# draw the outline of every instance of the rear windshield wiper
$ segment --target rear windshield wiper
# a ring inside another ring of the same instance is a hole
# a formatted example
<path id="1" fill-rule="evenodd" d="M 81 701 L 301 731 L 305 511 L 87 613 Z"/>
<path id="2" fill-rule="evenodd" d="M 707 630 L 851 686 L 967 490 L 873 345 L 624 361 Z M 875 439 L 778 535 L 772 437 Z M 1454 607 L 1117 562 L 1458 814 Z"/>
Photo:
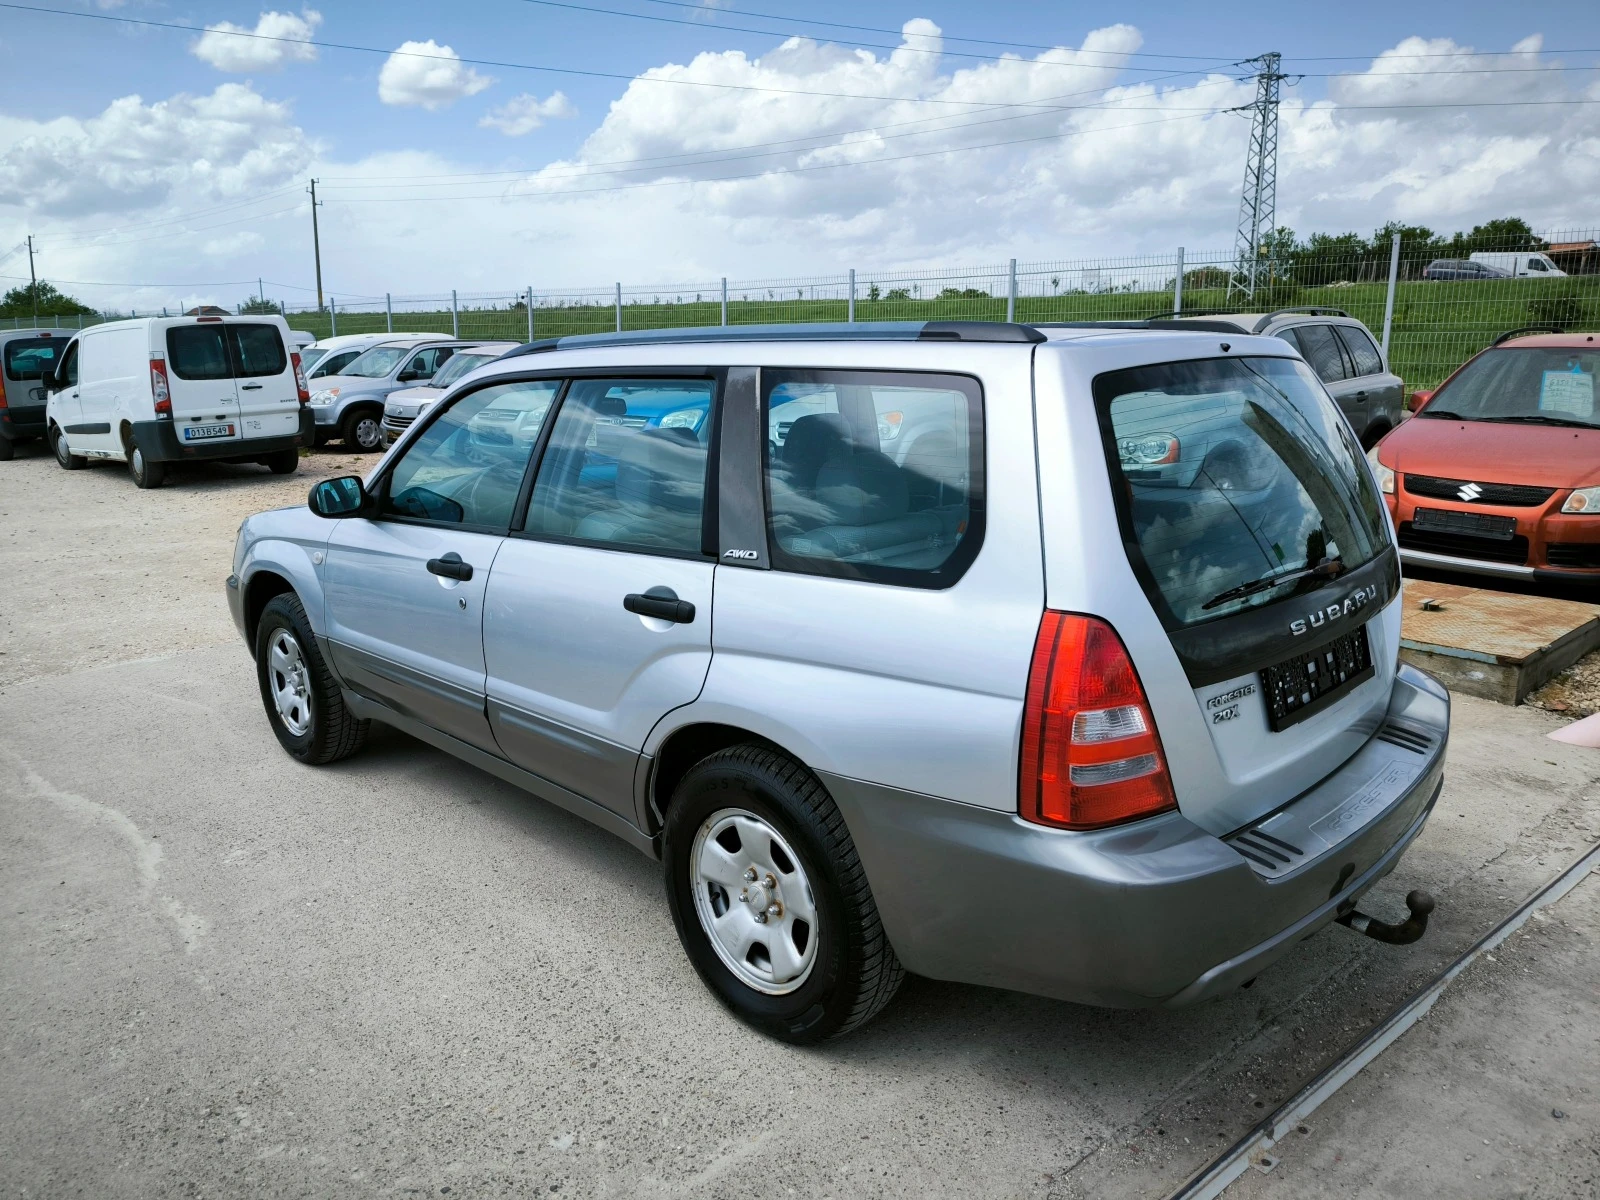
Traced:
<path id="1" fill-rule="evenodd" d="M 1316 565 L 1272 573 L 1221 592 L 1204 602 L 1200 607 L 1205 610 L 1298 580 L 1314 576 L 1335 577 L 1345 569 L 1342 558 L 1326 558 Z"/>
<path id="2" fill-rule="evenodd" d="M 1480 418 L 1486 422 L 1499 423 L 1525 423 L 1580 428 L 1600 428 L 1594 423 L 1571 418 L 1566 418 L 1540 414 L 1523 414 Z"/>

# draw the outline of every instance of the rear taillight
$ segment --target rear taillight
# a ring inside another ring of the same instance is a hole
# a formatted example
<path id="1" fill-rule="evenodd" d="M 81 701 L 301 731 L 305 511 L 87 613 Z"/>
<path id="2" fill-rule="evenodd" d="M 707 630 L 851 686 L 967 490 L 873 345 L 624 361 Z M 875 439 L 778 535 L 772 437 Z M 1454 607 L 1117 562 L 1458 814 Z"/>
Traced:
<path id="1" fill-rule="evenodd" d="M 1019 788 L 1019 813 L 1024 819 L 1066 829 L 1092 829 L 1153 815 L 1176 807 L 1173 789 L 1151 712 L 1131 659 L 1116 632 L 1104 621 L 1074 614 L 1046 610 L 1040 626 L 1030 668 L 1024 712 Z"/>
<path id="2" fill-rule="evenodd" d="M 3 374 L 0 374 L 0 410 L 7 409 L 8 405 L 5 389 Z"/>
<path id="3" fill-rule="evenodd" d="M 163 359 L 154 358 L 150 359 L 150 371 L 152 394 L 154 402 L 154 410 L 158 419 L 172 419 L 172 408 L 166 367 Z"/>
<path id="4" fill-rule="evenodd" d="M 300 355 L 296 352 L 292 352 L 290 357 L 300 405 L 305 406 L 309 401 L 309 393 Z"/>

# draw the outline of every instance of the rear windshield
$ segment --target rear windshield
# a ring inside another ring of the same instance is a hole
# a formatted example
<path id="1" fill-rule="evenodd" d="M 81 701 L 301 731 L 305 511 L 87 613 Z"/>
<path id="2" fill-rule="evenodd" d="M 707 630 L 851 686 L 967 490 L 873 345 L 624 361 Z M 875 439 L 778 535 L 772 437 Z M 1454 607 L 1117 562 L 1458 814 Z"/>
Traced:
<path id="1" fill-rule="evenodd" d="M 346 366 L 339 370 L 339 374 L 371 378 L 380 378 L 388 376 L 402 359 L 411 352 L 412 348 L 404 346 L 377 346 L 361 354 Z"/>
<path id="2" fill-rule="evenodd" d="M 1600 408 L 1596 394 L 1596 375 L 1600 365 L 1600 349 L 1530 347 L 1495 349 L 1470 361 L 1419 413 L 1420 417 L 1470 420 L 1506 424 L 1540 424 L 1589 428 L 1600 427 Z"/>
<path id="3" fill-rule="evenodd" d="M 169 364 L 179 378 L 187 380 L 213 380 L 281 375 L 289 363 L 278 329 L 272 325 L 243 323 L 208 323 L 168 328 L 167 343 Z"/>
<path id="4" fill-rule="evenodd" d="M 1190 626 L 1304 593 L 1375 559 L 1388 545 L 1387 526 L 1375 486 L 1350 429 L 1308 367 L 1295 359 L 1260 357 L 1182 362 L 1120 371 L 1097 378 L 1095 391 L 1131 555 L 1153 603 L 1169 629 Z"/>
<path id="5" fill-rule="evenodd" d="M 6 343 L 4 353 L 4 376 L 11 381 L 41 380 L 43 369 L 52 367 L 67 344 L 66 338 L 28 338 L 14 340 Z"/>

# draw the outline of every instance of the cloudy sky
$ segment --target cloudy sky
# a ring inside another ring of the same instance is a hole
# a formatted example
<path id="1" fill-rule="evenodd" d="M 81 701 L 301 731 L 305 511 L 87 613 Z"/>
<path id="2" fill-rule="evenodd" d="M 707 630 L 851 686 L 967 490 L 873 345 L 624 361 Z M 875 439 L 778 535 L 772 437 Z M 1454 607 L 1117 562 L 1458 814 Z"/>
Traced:
<path id="1" fill-rule="evenodd" d="M 314 284 L 307 179 L 319 181 L 324 284 L 334 296 L 467 292 L 817 275 L 855 268 L 1127 255 L 1230 246 L 1249 124 L 1228 110 L 1254 95 L 1239 60 L 1275 49 L 1298 80 L 1283 93 L 1279 220 L 1301 231 L 1366 231 L 1395 218 L 1447 231 L 1512 213 L 1547 228 L 1600 227 L 1600 8 L 1591 3 L 1371 3 L 1280 7 L 1269 27 L 1250 27 L 1232 9 L 1138 0 L 1115 7 L 1034 3 L 722 0 L 468 0 L 451 6 L 402 0 L 263 9 L 226 0 L 38 0 L 33 10 L 0 9 L 8 85 L 0 98 L 0 284 L 27 278 L 27 254 L 11 249 L 34 233 L 40 272 L 96 306 L 238 301 L 263 276 L 269 295 L 304 304 Z"/>

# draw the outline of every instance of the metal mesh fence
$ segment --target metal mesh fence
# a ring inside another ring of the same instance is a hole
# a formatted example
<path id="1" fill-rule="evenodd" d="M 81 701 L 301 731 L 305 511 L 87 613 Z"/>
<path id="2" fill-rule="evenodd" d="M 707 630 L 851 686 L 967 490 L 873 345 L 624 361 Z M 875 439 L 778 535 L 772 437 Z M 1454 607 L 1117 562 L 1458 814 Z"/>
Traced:
<path id="1" fill-rule="evenodd" d="M 848 271 L 826 275 L 645 285 L 623 283 L 551 291 L 524 284 L 499 292 L 330 296 L 324 307 L 286 311 L 291 326 L 324 337 L 336 332 L 430 332 L 476 339 L 513 341 L 623 330 L 761 323 L 934 320 L 1018 321 L 1040 323 L 1139 319 L 1174 312 L 1264 312 L 1283 307 L 1326 306 L 1357 316 L 1381 339 L 1392 292 L 1388 348 L 1392 367 L 1412 387 L 1433 387 L 1467 358 L 1507 330 L 1541 323 L 1569 329 L 1600 327 L 1600 230 L 1547 232 L 1520 245 L 1469 245 L 1462 239 L 1401 245 L 1398 257 L 1383 239 L 1323 239 L 1284 249 L 1265 271 L 1266 284 L 1252 299 L 1228 294 L 1234 264 L 1230 252 L 1182 252 L 1134 257 L 1003 263 L 962 267 Z M 41 318 L 40 323 L 74 328 L 127 314 Z M 1474 254 L 1497 272 L 1470 278 L 1438 263 L 1470 263 Z M 0 318 L 0 328 L 32 326 L 31 318 Z M 1531 269 L 1528 258 L 1543 259 L 1565 274 Z"/>

